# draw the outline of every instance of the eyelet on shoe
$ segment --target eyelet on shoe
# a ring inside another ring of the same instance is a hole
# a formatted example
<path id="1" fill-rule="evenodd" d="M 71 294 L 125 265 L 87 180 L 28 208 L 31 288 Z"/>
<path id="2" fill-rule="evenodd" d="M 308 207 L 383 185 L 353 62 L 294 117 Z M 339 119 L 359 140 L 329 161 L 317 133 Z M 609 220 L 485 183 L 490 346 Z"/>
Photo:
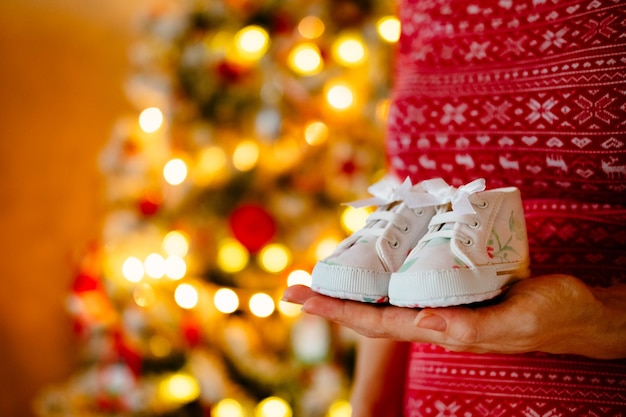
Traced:
<path id="1" fill-rule="evenodd" d="M 461 240 L 461 243 L 465 246 L 471 246 L 473 244 L 473 240 L 471 238 L 468 238 Z"/>
<path id="2" fill-rule="evenodd" d="M 399 247 L 400 245 L 399 240 L 398 242 L 397 240 L 393 242 L 389 242 L 390 247 L 395 249 Z"/>
<path id="3" fill-rule="evenodd" d="M 417 209 L 413 209 L 413 213 L 417 216 L 423 216 L 424 214 L 424 210 L 421 208 Z"/>
<path id="4" fill-rule="evenodd" d="M 476 229 L 480 227 L 480 222 L 478 220 L 474 219 L 473 218 L 473 222 L 469 224 L 469 227 L 473 229 Z"/>
<path id="5" fill-rule="evenodd" d="M 487 207 L 488 205 L 488 201 L 484 200 L 482 200 L 476 204 L 476 207 L 483 209 Z"/>
<path id="6" fill-rule="evenodd" d="M 402 233 L 406 233 L 405 234 L 409 232 L 410 231 L 410 227 L 409 225 L 405 225 L 404 227 L 400 229 Z"/>

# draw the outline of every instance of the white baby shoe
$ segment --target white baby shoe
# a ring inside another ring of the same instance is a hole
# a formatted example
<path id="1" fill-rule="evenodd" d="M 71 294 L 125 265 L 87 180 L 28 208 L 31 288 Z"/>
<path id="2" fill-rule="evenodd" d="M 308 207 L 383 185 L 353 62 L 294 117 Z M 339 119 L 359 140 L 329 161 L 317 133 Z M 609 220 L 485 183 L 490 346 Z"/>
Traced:
<path id="1" fill-rule="evenodd" d="M 451 202 L 437 208 L 437 214 L 432 217 L 428 231 L 409 255 L 398 271 L 392 274 L 389 285 L 389 303 L 404 307 L 439 307 L 473 303 L 493 298 L 502 292 L 505 287 L 515 281 L 529 276 L 529 257 L 528 242 L 520 191 L 513 187 L 484 191 L 484 180 L 478 180 L 457 189 L 435 182 L 422 182 L 423 187 L 441 200 Z"/>
<path id="2" fill-rule="evenodd" d="M 376 205 L 379 207 L 368 218 L 365 226 L 341 242 L 330 256 L 318 262 L 313 270 L 311 288 L 315 291 L 332 297 L 372 303 L 385 303 L 388 299 L 388 289 L 390 276 L 403 264 L 408 254 L 427 231 L 430 220 L 435 213 L 436 200 L 419 185 L 412 185 L 408 178 L 402 185 L 395 178 L 386 178 L 367 189 L 376 197 L 370 199 L 350 204 L 356 207 Z"/>

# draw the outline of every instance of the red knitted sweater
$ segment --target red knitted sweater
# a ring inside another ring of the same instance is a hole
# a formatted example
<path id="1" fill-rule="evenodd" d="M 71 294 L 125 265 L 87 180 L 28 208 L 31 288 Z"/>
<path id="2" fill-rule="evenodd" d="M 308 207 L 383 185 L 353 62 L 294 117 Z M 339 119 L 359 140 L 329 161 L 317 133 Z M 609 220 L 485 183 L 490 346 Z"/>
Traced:
<path id="1" fill-rule="evenodd" d="M 483 176 L 489 188 L 514 185 L 521 189 L 524 200 L 534 274 L 569 273 L 594 286 L 626 281 L 626 2 L 622 0 L 401 0 L 398 10 L 403 25 L 395 69 L 395 87 L 390 110 L 387 146 L 390 167 L 402 178 L 408 176 L 417 181 L 438 176 L 457 186 Z M 411 350 L 406 388 L 405 416 L 507 416 L 626 416 L 626 359 L 610 361 L 536 353 L 523 355 L 480 355 L 452 353 L 433 346 L 415 344 Z"/>

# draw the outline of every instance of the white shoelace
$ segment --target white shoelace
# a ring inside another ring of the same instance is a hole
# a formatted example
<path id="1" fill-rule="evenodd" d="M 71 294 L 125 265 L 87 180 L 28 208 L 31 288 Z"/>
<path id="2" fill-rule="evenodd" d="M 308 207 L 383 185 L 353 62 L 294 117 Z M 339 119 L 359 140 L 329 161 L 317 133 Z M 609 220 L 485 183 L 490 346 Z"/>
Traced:
<path id="1" fill-rule="evenodd" d="M 402 204 L 398 204 L 394 207 L 389 209 L 378 210 L 369 215 L 366 221 L 366 226 L 354 233 L 353 237 L 359 238 L 364 237 L 381 237 L 389 241 L 390 245 L 393 247 L 397 247 L 399 243 L 396 239 L 393 241 L 389 240 L 389 236 L 385 236 L 389 225 L 392 225 L 404 233 L 408 232 L 410 227 L 395 210 L 400 210 Z"/>

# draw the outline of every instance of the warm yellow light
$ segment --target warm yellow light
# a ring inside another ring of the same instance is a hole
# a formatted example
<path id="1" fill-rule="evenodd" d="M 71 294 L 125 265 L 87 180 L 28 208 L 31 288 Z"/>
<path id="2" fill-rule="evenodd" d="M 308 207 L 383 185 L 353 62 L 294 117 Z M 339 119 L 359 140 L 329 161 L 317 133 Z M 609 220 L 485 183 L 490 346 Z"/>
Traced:
<path id="1" fill-rule="evenodd" d="M 308 271 L 302 270 L 294 270 L 288 275 L 287 282 L 288 286 L 298 285 L 302 285 L 311 286 L 312 279 L 311 275 Z"/>
<path id="2" fill-rule="evenodd" d="M 217 55 L 225 55 L 233 44 L 234 34 L 223 30 L 219 30 L 205 43 L 211 51 Z"/>
<path id="3" fill-rule="evenodd" d="M 292 417 L 292 412 L 291 408 L 288 403 L 284 400 L 278 397 L 268 397 L 259 403 L 256 408 L 255 413 L 255 417 Z"/>
<path id="4" fill-rule="evenodd" d="M 328 417 L 350 417 L 352 413 L 352 409 L 350 403 L 345 400 L 335 400 L 331 405 L 328 413 Z"/>
<path id="5" fill-rule="evenodd" d="M 259 26 L 252 25 L 242 28 L 235 36 L 235 46 L 239 57 L 244 60 L 249 61 L 255 61 L 261 58 L 267 50 L 269 46 L 269 36 L 266 30 Z"/>
<path id="6" fill-rule="evenodd" d="M 244 409 L 240 403 L 233 399 L 227 398 L 218 402 L 211 410 L 211 416 L 218 417 L 245 417 L 245 413 Z"/>
<path id="7" fill-rule="evenodd" d="M 181 308 L 188 309 L 192 309 L 197 305 L 199 298 L 196 288 L 189 284 L 181 284 L 177 286 L 175 291 L 174 296 L 176 302 Z"/>
<path id="8" fill-rule="evenodd" d="M 390 103 L 389 99 L 382 99 L 377 103 L 376 108 L 376 117 L 380 122 L 385 123 L 387 120 L 389 112 L 390 104 Z"/>
<path id="9" fill-rule="evenodd" d="M 309 43 L 305 43 L 297 46 L 290 52 L 288 59 L 289 67 L 295 72 L 301 75 L 314 75 L 320 72 L 323 68 L 323 61 L 319 49 L 315 44 Z"/>
<path id="10" fill-rule="evenodd" d="M 170 231 L 164 236 L 162 243 L 162 247 L 166 254 L 171 255 L 176 255 L 180 257 L 183 257 L 187 255 L 189 248 L 189 244 L 188 237 L 183 232 L 177 231 Z"/>
<path id="11" fill-rule="evenodd" d="M 262 268 L 268 272 L 275 273 L 282 271 L 288 266 L 291 260 L 291 255 L 287 247 L 281 244 L 269 244 L 263 248 L 259 254 L 259 261 Z"/>
<path id="12" fill-rule="evenodd" d="M 172 279 L 177 280 L 182 279 L 186 274 L 187 270 L 187 266 L 185 260 L 181 257 L 177 255 L 170 255 L 165 259 L 164 266 L 164 272 L 166 276 Z"/>
<path id="13" fill-rule="evenodd" d="M 163 175 L 165 179 L 169 184 L 174 185 L 179 185 L 186 179 L 188 170 L 186 164 L 183 160 L 178 158 L 174 158 L 166 163 L 163 170 Z"/>
<path id="14" fill-rule="evenodd" d="M 327 140 L 329 131 L 327 125 L 320 121 L 315 121 L 307 124 L 304 131 L 305 140 L 309 145 L 314 146 L 321 145 Z"/>
<path id="15" fill-rule="evenodd" d="M 233 164 L 235 167 L 237 169 L 244 172 L 253 169 L 256 165 L 258 161 L 260 151 L 257 143 L 251 140 L 247 140 L 238 144 L 233 154 Z"/>
<path id="16" fill-rule="evenodd" d="M 275 308 L 275 304 L 273 299 L 267 294 L 263 293 L 256 293 L 250 298 L 249 303 L 249 307 L 252 314 L 256 316 L 261 318 L 270 316 L 274 312 Z"/>
<path id="17" fill-rule="evenodd" d="M 205 148 L 198 152 L 198 157 L 193 172 L 193 179 L 200 185 L 205 185 L 209 184 L 223 172 L 225 168 L 227 159 L 226 155 L 222 148 L 215 146 L 211 146 Z"/>
<path id="18" fill-rule="evenodd" d="M 235 273 L 244 269 L 248 262 L 249 258 L 249 253 L 245 247 L 235 239 L 224 239 L 219 246 L 217 261 L 218 266 L 224 271 L 230 273 Z"/>
<path id="19" fill-rule="evenodd" d="M 149 276 L 153 278 L 162 278 L 165 274 L 165 259 L 161 255 L 156 253 L 152 253 L 147 256 L 144 262 L 145 273 Z"/>
<path id="20" fill-rule="evenodd" d="M 366 208 L 355 208 L 347 206 L 343 211 L 340 218 L 342 226 L 347 233 L 352 233 L 360 229 L 365 225 L 367 217 L 370 215 L 370 211 Z"/>
<path id="21" fill-rule="evenodd" d="M 289 317 L 296 317 L 300 315 L 302 311 L 302 306 L 299 304 L 292 303 L 280 300 L 278 305 L 278 309 L 282 315 Z"/>
<path id="22" fill-rule="evenodd" d="M 122 266 L 122 274 L 128 281 L 133 282 L 139 282 L 143 278 L 144 274 L 144 269 L 143 262 L 139 259 L 135 257 L 128 257 L 124 262 Z"/>
<path id="23" fill-rule="evenodd" d="M 144 132 L 149 133 L 154 132 L 160 128 L 163 122 L 163 115 L 160 109 L 154 107 L 150 107 L 143 110 L 140 114 L 139 119 L 139 123 L 140 127 Z"/>
<path id="24" fill-rule="evenodd" d="M 344 110 L 349 108 L 353 104 L 354 100 L 354 95 L 351 89 L 347 85 L 343 84 L 337 84 L 330 87 L 327 92 L 326 95 L 327 102 L 334 108 L 338 110 Z"/>
<path id="25" fill-rule="evenodd" d="M 377 30 L 381 38 L 387 42 L 391 43 L 395 43 L 399 40 L 401 32 L 401 24 L 398 18 L 391 16 L 387 16 L 380 19 L 377 23 Z"/>
<path id="26" fill-rule="evenodd" d="M 327 257 L 334 251 L 336 247 L 340 242 L 337 238 L 329 237 L 321 240 L 316 246 L 316 257 L 318 260 L 323 259 Z"/>
<path id="27" fill-rule="evenodd" d="M 154 290 L 149 284 L 145 283 L 141 283 L 137 285 L 133 291 L 133 298 L 136 304 L 141 307 L 148 307 L 154 304 L 156 299 Z"/>
<path id="28" fill-rule="evenodd" d="M 319 37 L 324 33 L 325 29 L 325 25 L 323 21 L 319 18 L 315 16 L 307 16 L 300 21 L 298 25 L 298 31 L 303 38 L 310 39 L 315 39 Z"/>
<path id="29" fill-rule="evenodd" d="M 221 313 L 229 314 L 237 310 L 239 306 L 239 299 L 237 295 L 233 290 L 226 288 L 221 288 L 215 293 L 214 298 L 214 304 L 218 311 L 223 312 Z"/>
<path id="30" fill-rule="evenodd" d="M 162 398 L 168 402 L 178 403 L 182 404 L 190 402 L 197 398 L 200 394 L 200 385 L 194 377 L 185 373 L 176 373 L 163 379 L 159 385 L 159 392 Z"/>
<path id="31" fill-rule="evenodd" d="M 334 59 L 341 64 L 345 66 L 356 66 L 361 64 L 365 61 L 366 55 L 366 48 L 361 38 L 354 35 L 343 35 L 333 45 L 332 51 Z"/>
<path id="32" fill-rule="evenodd" d="M 150 351 L 154 356 L 159 357 L 164 357 L 168 356 L 171 352 L 172 348 L 171 342 L 166 338 L 160 334 L 156 334 L 150 338 L 148 343 Z"/>

